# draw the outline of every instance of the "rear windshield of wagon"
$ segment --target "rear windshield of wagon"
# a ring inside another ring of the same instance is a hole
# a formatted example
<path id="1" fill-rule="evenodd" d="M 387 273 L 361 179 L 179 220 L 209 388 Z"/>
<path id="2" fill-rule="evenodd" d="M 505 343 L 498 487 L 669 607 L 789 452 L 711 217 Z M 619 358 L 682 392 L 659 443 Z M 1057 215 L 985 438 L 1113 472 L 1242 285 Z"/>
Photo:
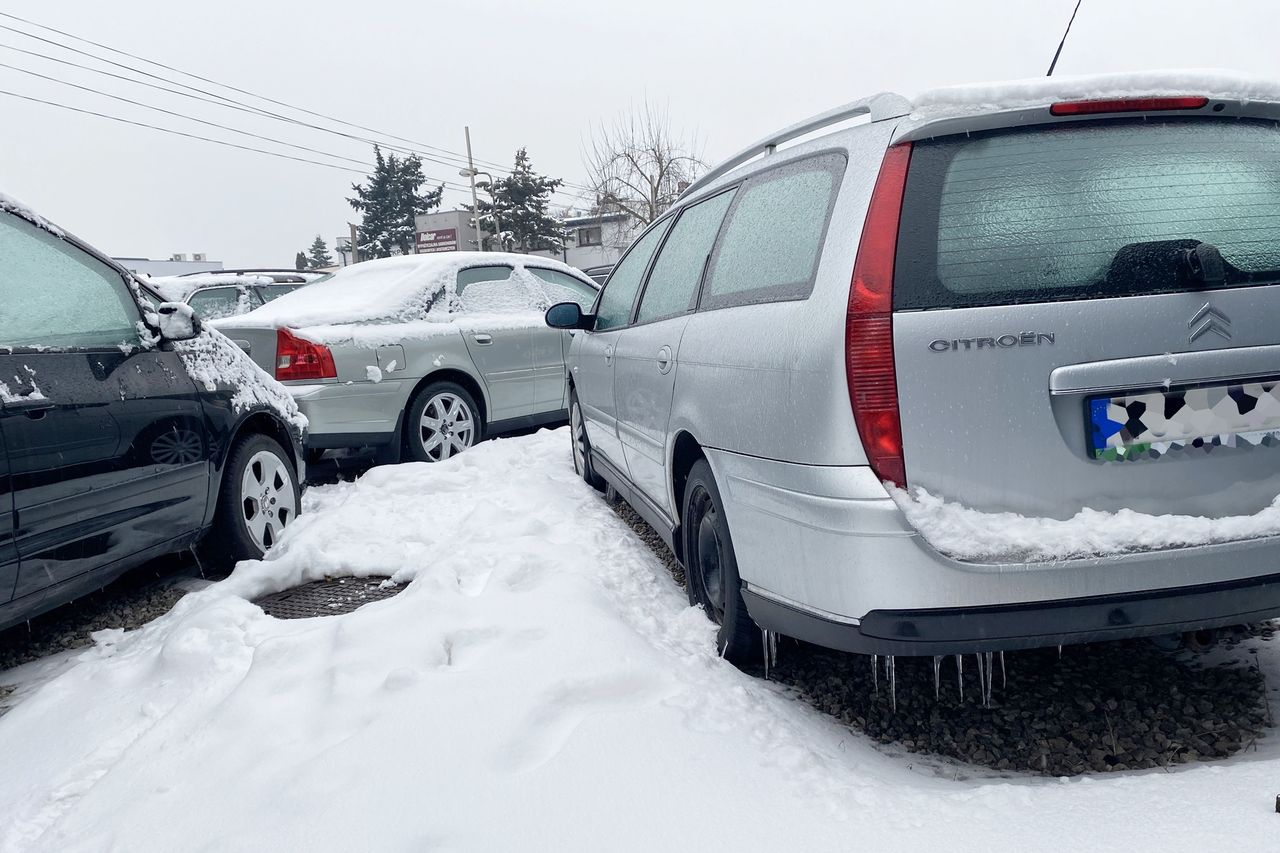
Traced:
<path id="1" fill-rule="evenodd" d="M 1182 120 L 1131 120 L 1044 126 L 940 138 L 914 143 L 905 190 L 895 266 L 894 301 L 897 310 L 995 305 L 1126 296 L 1280 282 L 1280 129 L 1273 121 L 1186 119 Z"/>

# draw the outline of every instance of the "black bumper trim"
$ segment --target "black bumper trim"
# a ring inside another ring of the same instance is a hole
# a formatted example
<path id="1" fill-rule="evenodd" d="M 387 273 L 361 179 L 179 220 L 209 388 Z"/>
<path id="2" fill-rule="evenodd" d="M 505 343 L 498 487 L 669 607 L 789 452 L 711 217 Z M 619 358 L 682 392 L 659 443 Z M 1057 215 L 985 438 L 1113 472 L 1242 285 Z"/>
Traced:
<path id="1" fill-rule="evenodd" d="M 397 432 L 360 433 L 325 433 L 319 434 L 309 433 L 306 442 L 306 447 L 311 450 L 384 446 L 393 443 Z"/>
<path id="2" fill-rule="evenodd" d="M 830 648 L 861 653 L 904 655 L 934 655 L 1047 647 L 1167 634 L 1250 623 L 1280 616 L 1280 573 L 1234 581 L 1114 595 L 993 606 L 869 612 L 856 625 L 832 621 L 744 589 L 743 594 L 752 618 L 764 628 Z"/>

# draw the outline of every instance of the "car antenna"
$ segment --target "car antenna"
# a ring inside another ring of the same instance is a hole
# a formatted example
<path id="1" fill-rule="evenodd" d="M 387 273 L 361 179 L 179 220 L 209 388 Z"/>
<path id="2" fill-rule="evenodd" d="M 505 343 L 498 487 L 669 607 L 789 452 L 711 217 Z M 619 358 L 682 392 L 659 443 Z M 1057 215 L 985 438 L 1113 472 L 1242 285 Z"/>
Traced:
<path id="1" fill-rule="evenodd" d="M 1046 77 L 1051 77 L 1053 73 L 1059 58 L 1073 22 L 1079 10 L 1082 0 L 1077 0 L 1075 7 L 1059 44 L 1046 74 Z"/>

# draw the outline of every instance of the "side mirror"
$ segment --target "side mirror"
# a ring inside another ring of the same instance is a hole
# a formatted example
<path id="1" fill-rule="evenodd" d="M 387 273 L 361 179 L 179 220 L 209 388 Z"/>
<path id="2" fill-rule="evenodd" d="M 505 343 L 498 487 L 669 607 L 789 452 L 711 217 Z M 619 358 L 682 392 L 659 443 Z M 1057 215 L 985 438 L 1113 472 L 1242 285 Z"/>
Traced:
<path id="1" fill-rule="evenodd" d="M 546 324 L 552 328 L 570 330 L 591 328 L 594 323 L 594 315 L 583 313 L 581 307 L 578 303 L 570 301 L 555 304 L 546 311 L 545 318 Z"/>
<path id="2" fill-rule="evenodd" d="M 179 302 L 164 302 L 158 307 L 159 329 L 161 338 L 168 341 L 186 341 L 196 338 L 203 330 L 202 323 L 189 305 Z"/>

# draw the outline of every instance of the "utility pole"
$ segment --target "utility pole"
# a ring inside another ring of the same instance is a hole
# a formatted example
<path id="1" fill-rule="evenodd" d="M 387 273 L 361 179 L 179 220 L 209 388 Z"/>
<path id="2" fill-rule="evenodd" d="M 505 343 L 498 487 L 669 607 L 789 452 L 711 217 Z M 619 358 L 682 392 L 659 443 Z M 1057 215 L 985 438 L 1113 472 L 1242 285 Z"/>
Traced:
<path id="1" fill-rule="evenodd" d="M 357 226 L 353 223 L 349 223 L 351 247 L 350 245 L 351 257 L 351 264 L 359 263 L 358 236 L 358 231 Z"/>
<path id="2" fill-rule="evenodd" d="M 471 196 L 473 201 L 474 222 L 476 234 L 476 243 L 477 251 L 483 251 L 483 245 L 480 226 L 478 203 L 476 191 L 476 177 L 477 173 L 474 167 L 469 126 L 464 126 Z"/>

